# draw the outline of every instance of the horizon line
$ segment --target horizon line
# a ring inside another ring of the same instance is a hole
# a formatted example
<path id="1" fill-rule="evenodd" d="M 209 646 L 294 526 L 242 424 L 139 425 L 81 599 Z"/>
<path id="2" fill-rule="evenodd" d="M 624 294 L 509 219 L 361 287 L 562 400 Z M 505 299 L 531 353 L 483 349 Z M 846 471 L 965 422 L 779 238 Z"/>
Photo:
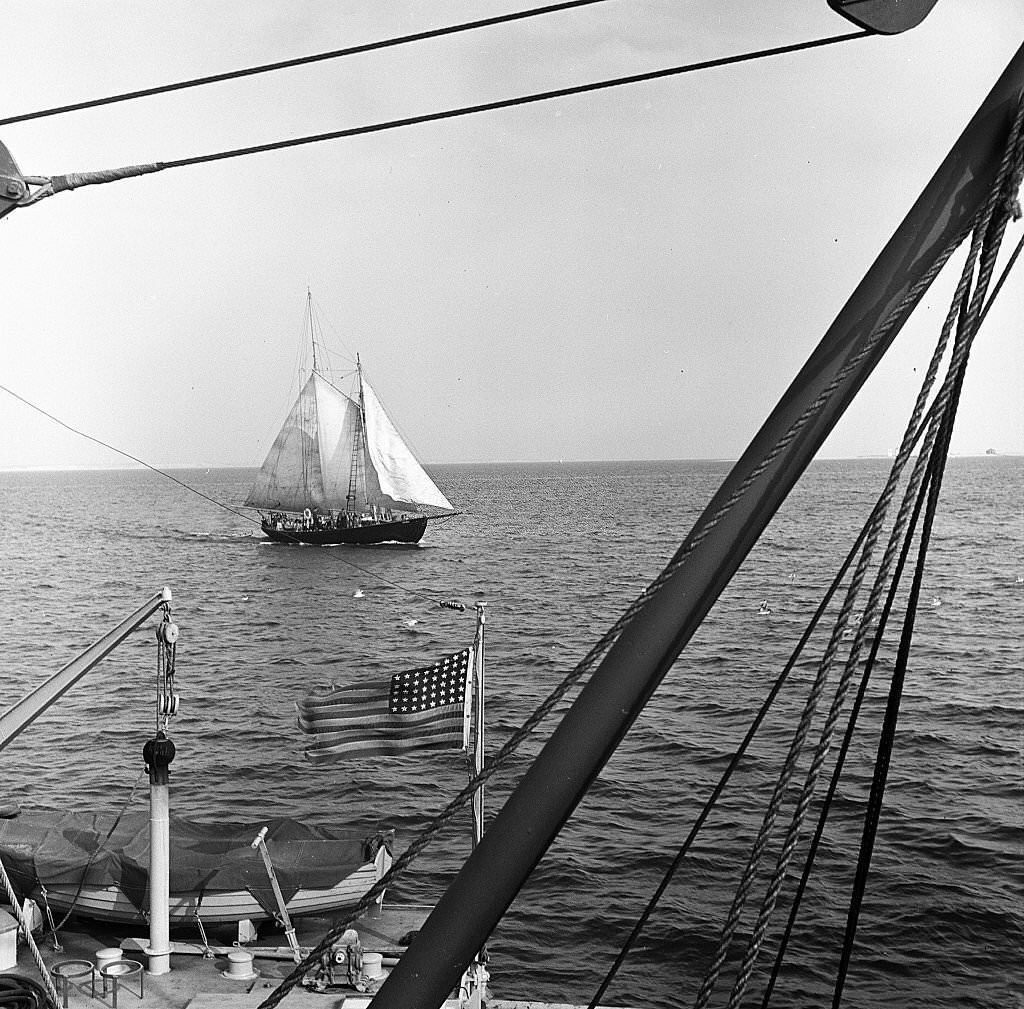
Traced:
<path id="1" fill-rule="evenodd" d="M 136 464 L 114 466 L 92 465 L 38 466 L 0 466 L 0 473 L 66 473 L 89 472 L 154 472 L 159 476 L 159 470 L 176 471 L 219 470 L 259 470 L 259 466 L 236 464 L 175 463 L 159 466 Z M 475 460 L 424 463 L 425 466 L 508 466 L 531 465 L 614 465 L 630 463 L 735 463 L 736 457 L 690 457 L 684 458 L 604 459 Z M 817 456 L 811 462 L 892 459 L 891 455 L 879 453 L 867 453 L 855 455 Z M 1002 452 L 987 450 L 983 452 L 950 453 L 949 458 L 1017 458 L 1024 456 L 1024 452 Z"/>

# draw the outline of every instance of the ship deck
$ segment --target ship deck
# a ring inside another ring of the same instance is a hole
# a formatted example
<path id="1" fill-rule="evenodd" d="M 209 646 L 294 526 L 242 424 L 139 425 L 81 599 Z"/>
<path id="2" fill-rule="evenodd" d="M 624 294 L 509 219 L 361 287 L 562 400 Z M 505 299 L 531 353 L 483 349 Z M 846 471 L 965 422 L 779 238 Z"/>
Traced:
<path id="1" fill-rule="evenodd" d="M 245 948 L 254 954 L 253 966 L 256 976 L 245 979 L 230 976 L 227 954 L 232 944 L 222 931 L 215 936 L 207 931 L 214 956 L 205 956 L 197 935 L 189 935 L 186 942 L 178 932 L 172 932 L 171 970 L 161 975 L 144 974 L 140 982 L 133 976 L 118 983 L 117 1009 L 256 1009 L 290 972 L 293 965 L 283 933 L 268 927 L 267 933 Z M 47 968 L 68 960 L 96 962 L 96 954 L 103 949 L 122 947 L 124 958 L 146 964 L 146 955 L 139 951 L 139 937 L 128 927 L 116 928 L 100 923 L 74 921 L 58 933 L 62 950 L 56 951 L 49 936 L 36 940 Z M 430 907 L 387 907 L 373 911 L 353 924 L 365 952 L 379 952 L 387 959 L 400 954 L 399 939 L 422 923 Z M 374 987 L 364 994 L 349 986 L 321 993 L 295 986 L 280 1004 L 289 1009 L 363 1009 L 369 1005 Z M 95 1009 L 114 1005 L 112 985 L 104 992 L 100 976 L 95 974 L 95 995 L 87 973 L 81 982 L 67 985 L 68 1009 Z M 329 919 L 305 918 L 294 922 L 300 948 L 315 945 L 332 925 Z M 490 998 L 486 1004 L 491 1009 L 576 1009 L 570 1005 Z M 28 946 L 19 941 L 17 973 L 37 981 L 40 975 Z M 461 1004 L 457 998 L 444 1002 L 444 1009 L 459 1009 Z"/>

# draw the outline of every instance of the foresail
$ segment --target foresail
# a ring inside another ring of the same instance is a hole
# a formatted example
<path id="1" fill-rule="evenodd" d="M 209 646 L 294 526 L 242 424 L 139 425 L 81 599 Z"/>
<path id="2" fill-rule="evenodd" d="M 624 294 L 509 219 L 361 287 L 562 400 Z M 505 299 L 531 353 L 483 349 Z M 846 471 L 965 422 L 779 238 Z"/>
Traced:
<path id="1" fill-rule="evenodd" d="M 358 404 L 318 375 L 314 375 L 317 390 L 318 438 L 323 497 L 318 507 L 339 510 L 345 509 L 352 469 L 353 442 L 358 432 Z M 360 472 L 356 472 L 357 485 L 353 488 L 357 501 L 365 499 L 366 489 L 361 485 Z"/>
<path id="2" fill-rule="evenodd" d="M 383 499 L 388 499 L 398 505 L 412 505 L 443 510 L 453 510 L 453 506 L 435 484 L 416 459 L 388 417 L 380 401 L 364 376 L 363 383 L 363 394 L 366 431 L 366 454 L 370 464 L 367 475 L 368 484 L 375 473 Z"/>
<path id="3" fill-rule="evenodd" d="M 313 373 L 305 384 L 267 456 L 245 502 L 252 507 L 300 512 L 307 508 L 329 509 L 344 508 L 348 485 L 353 426 L 357 407 L 349 399 L 318 375 Z"/>

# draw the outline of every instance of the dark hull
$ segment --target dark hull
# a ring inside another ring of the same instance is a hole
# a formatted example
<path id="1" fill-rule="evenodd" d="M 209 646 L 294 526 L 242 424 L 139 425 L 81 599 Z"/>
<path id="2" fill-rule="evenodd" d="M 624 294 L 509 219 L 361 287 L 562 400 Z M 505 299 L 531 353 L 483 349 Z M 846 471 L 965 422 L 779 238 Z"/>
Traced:
<path id="1" fill-rule="evenodd" d="M 399 543 L 414 544 L 419 542 L 425 532 L 428 519 L 423 516 L 408 519 L 367 524 L 347 528 L 315 529 L 279 529 L 264 519 L 260 524 L 265 535 L 275 542 L 326 546 L 343 544 L 354 545 L 369 545 L 387 543 Z"/>

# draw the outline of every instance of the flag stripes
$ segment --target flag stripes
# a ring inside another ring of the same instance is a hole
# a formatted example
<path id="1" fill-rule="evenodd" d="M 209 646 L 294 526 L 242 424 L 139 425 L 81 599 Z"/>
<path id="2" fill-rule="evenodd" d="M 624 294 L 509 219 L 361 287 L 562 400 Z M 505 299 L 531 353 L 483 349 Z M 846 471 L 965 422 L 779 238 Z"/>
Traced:
<path id="1" fill-rule="evenodd" d="M 298 725 L 303 731 L 316 737 L 305 750 L 307 758 L 314 762 L 356 757 L 399 755 L 413 750 L 462 748 L 466 747 L 467 709 L 470 697 L 467 687 L 472 675 L 472 651 L 468 648 L 444 657 L 428 667 L 407 670 L 381 680 L 341 687 L 324 694 L 309 696 L 297 703 Z"/>

